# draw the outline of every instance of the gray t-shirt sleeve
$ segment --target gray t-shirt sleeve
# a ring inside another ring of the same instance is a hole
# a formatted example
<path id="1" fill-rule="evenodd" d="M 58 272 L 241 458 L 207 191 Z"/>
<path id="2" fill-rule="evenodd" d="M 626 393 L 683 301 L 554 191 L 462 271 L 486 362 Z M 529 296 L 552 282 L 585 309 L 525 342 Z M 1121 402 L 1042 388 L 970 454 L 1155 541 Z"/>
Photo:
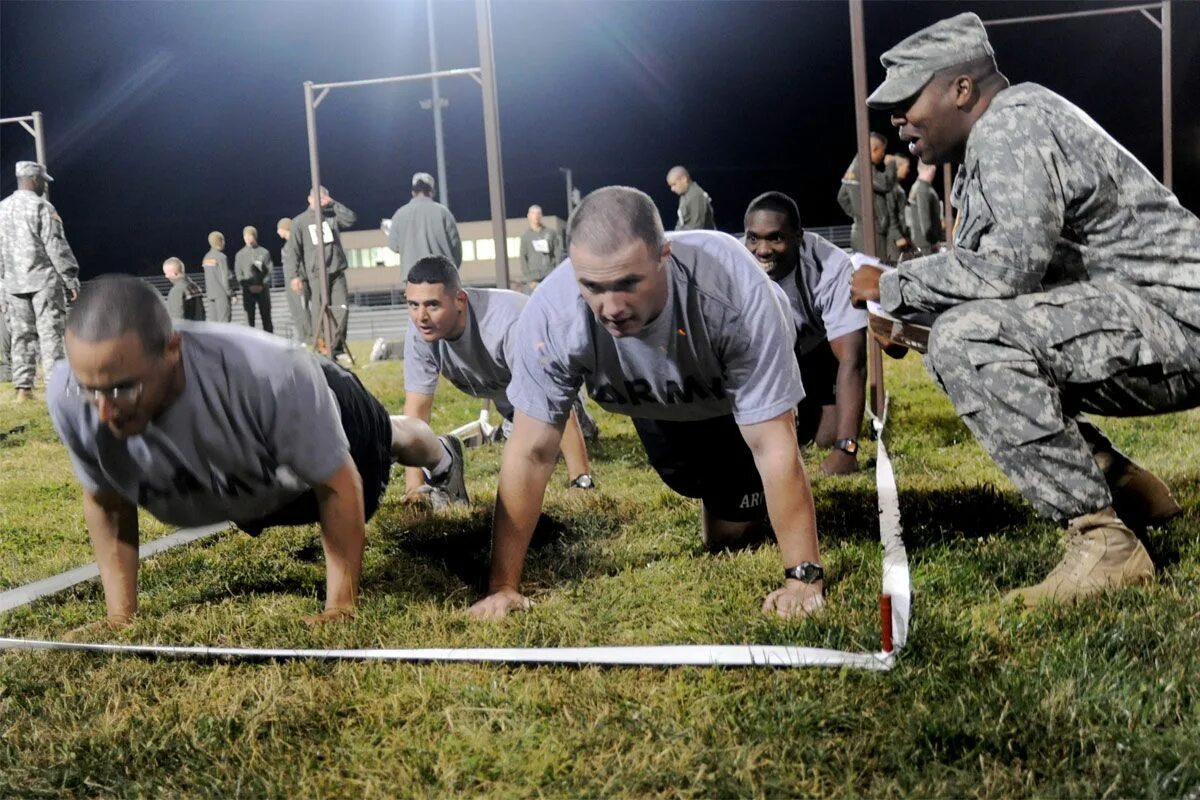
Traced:
<path id="1" fill-rule="evenodd" d="M 554 285 L 543 283 L 525 308 L 515 326 L 516 332 L 511 345 L 513 362 L 511 366 L 512 378 L 507 391 L 508 399 L 514 408 L 535 419 L 550 424 L 558 424 L 567 418 L 582 382 L 582 375 L 572 373 L 567 348 L 562 346 L 577 329 L 563 320 L 552 323 L 548 310 L 555 303 L 561 305 L 571 300 L 554 296 L 561 281 Z"/>
<path id="2" fill-rule="evenodd" d="M 85 491 L 90 493 L 115 492 L 115 488 L 105 479 L 98 462 L 95 444 L 95 431 L 86 430 L 81 400 L 69 394 L 70 373 L 68 363 L 64 360 L 56 364 L 47 387 L 47 402 L 53 427 L 67 449 L 75 476 Z"/>
<path id="3" fill-rule="evenodd" d="M 429 395 L 434 395 L 439 380 L 440 370 L 431 346 L 422 339 L 414 322 L 410 320 L 404 346 L 404 375 L 406 392 L 412 392 Z"/>
<path id="4" fill-rule="evenodd" d="M 299 351 L 288 353 L 289 364 L 283 369 L 271 371 L 268 383 L 262 388 L 270 394 L 263 400 L 274 405 L 266 431 L 270 445 L 280 465 L 288 467 L 308 485 L 323 484 L 343 465 L 350 451 L 337 404 L 315 356 Z"/>
<path id="5" fill-rule="evenodd" d="M 840 337 L 866 328 L 868 324 L 867 310 L 855 308 L 851 303 L 850 288 L 850 278 L 853 268 L 850 258 L 839 250 L 833 256 L 824 258 L 824 270 L 821 282 L 815 294 L 814 301 L 820 312 L 827 340 L 832 341 Z"/>
<path id="6" fill-rule="evenodd" d="M 805 395 L 794 352 L 795 330 L 786 296 L 779 286 L 765 277 L 748 288 L 742 298 L 742 309 L 737 318 L 730 321 L 725 353 L 725 362 L 735 421 L 740 425 L 751 425 L 772 419 L 794 407 Z"/>

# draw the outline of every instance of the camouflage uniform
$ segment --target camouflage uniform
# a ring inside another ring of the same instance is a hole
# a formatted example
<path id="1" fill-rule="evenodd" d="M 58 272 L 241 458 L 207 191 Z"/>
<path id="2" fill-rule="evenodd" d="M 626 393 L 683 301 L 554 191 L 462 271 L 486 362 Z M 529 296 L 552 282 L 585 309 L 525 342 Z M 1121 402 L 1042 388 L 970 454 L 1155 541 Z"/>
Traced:
<path id="1" fill-rule="evenodd" d="M 911 188 L 908 196 L 906 214 L 911 244 L 925 254 L 933 253 L 933 247 L 943 241 L 940 202 L 935 188 L 928 182 L 918 178 Z"/>
<path id="2" fill-rule="evenodd" d="M 39 351 L 45 376 L 56 361 L 64 356 L 63 337 L 66 315 L 66 292 L 77 293 L 79 266 L 65 236 L 61 220 L 48 200 L 30 190 L 20 188 L 0 203 L 0 284 L 4 287 L 8 308 L 8 323 L 11 335 L 11 374 L 13 385 L 19 388 L 33 388 Z"/>
<path id="3" fill-rule="evenodd" d="M 899 226 L 892 212 L 893 207 L 892 196 L 897 183 L 895 163 L 889 162 L 881 169 L 871 166 L 874 194 L 875 256 L 882 259 L 888 256 L 890 242 L 894 243 L 900 236 Z M 851 231 L 851 247 L 854 251 L 863 252 L 861 203 L 857 156 L 848 166 L 837 196 L 839 205 L 847 215 L 853 219 Z"/>
<path id="4" fill-rule="evenodd" d="M 211 322 L 232 322 L 232 299 L 234 291 L 227 258 L 221 250 L 213 247 L 205 255 L 202 262 L 205 279 L 205 288 L 207 304 L 207 319 Z"/>
<path id="5" fill-rule="evenodd" d="M 1041 514 L 1061 520 L 1105 509 L 1113 500 L 1092 452 L 1107 445 L 1101 432 L 1079 417 L 1084 412 L 1134 417 L 1200 406 L 1200 222 L 1148 170 L 1077 107 L 1039 84 L 1025 83 L 1000 91 L 972 128 L 954 185 L 953 204 L 960 211 L 950 250 L 903 264 L 880 280 L 881 305 L 892 314 L 939 313 L 930 336 L 927 364 L 974 435 Z"/>
<path id="6" fill-rule="evenodd" d="M 348 292 L 345 271 L 349 266 L 339 232 L 354 225 L 357 218 L 356 213 L 335 200 L 322 210 L 322 224 L 319 232 L 316 223 L 316 216 L 312 208 L 307 209 L 292 220 L 291 234 L 284 246 L 283 258 L 286 273 L 291 262 L 312 290 L 310 305 L 312 330 L 314 334 L 319 330 L 321 303 L 321 289 L 319 278 L 317 237 L 321 235 L 327 264 L 326 271 L 329 296 L 328 302 L 335 322 L 334 340 L 330 349 L 332 356 L 345 351 L 345 339 L 348 322 Z"/>
<path id="7" fill-rule="evenodd" d="M 11 382 L 11 364 L 10 360 L 11 342 L 7 320 L 7 300 L 2 281 L 0 281 L 0 382 Z"/>

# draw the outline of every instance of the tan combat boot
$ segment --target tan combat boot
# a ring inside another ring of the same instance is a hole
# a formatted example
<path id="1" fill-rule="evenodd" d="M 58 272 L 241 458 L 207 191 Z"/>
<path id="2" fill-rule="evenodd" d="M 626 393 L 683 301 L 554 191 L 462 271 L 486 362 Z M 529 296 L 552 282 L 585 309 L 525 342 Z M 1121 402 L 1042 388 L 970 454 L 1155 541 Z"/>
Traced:
<path id="1" fill-rule="evenodd" d="M 34 399 L 32 388 L 20 387 L 16 389 L 16 399 L 23 402 L 28 401 L 33 401 Z"/>
<path id="2" fill-rule="evenodd" d="M 1060 562 L 1042 582 L 1034 586 L 1015 590 L 1005 595 L 1003 603 L 1018 601 L 1030 608 L 1048 602 L 1068 603 L 1098 594 L 1108 589 L 1144 583 L 1154 579 L 1154 565 L 1143 545 L 1110 507 L 1096 513 L 1075 518 L 1069 523 L 1065 555 Z"/>
<path id="3" fill-rule="evenodd" d="M 1182 510 L 1165 482 L 1118 451 L 1098 451 L 1094 457 L 1111 491 L 1114 511 L 1134 530 L 1143 530 L 1147 527 L 1160 525 L 1180 514 Z"/>

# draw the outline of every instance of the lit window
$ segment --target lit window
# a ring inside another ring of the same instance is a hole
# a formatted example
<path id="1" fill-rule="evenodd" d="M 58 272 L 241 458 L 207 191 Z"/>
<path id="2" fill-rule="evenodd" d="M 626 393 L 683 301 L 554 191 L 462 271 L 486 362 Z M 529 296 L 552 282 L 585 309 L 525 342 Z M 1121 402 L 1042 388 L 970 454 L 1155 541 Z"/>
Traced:
<path id="1" fill-rule="evenodd" d="M 513 259 L 518 258 L 520 254 L 520 245 L 521 241 L 520 237 L 507 237 L 507 252 L 508 258 Z"/>
<path id="2" fill-rule="evenodd" d="M 480 239 L 475 241 L 476 260 L 481 261 L 490 261 L 496 259 L 495 244 L 493 239 Z"/>
<path id="3" fill-rule="evenodd" d="M 476 260 L 475 248 L 473 240 L 467 240 L 462 242 L 462 258 L 463 262 L 472 262 Z"/>

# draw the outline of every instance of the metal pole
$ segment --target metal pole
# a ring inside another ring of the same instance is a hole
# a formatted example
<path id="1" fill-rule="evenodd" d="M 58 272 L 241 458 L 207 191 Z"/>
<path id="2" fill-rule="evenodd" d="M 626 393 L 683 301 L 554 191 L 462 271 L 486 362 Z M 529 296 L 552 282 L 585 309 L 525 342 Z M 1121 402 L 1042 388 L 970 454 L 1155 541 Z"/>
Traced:
<path id="1" fill-rule="evenodd" d="M 432 105 L 435 133 L 437 176 L 440 202 L 448 207 L 448 190 L 446 178 L 445 155 L 440 91 L 438 77 L 433 77 L 432 82 Z M 431 72 L 438 72 L 435 37 L 434 8 L 434 0 L 426 0 Z"/>
<path id="2" fill-rule="evenodd" d="M 32 115 L 34 134 L 36 161 L 45 169 L 47 167 L 43 117 L 42 112 L 38 111 L 33 111 Z M 47 200 L 50 198 L 50 187 L 49 182 L 45 182 L 44 195 Z"/>
<path id="3" fill-rule="evenodd" d="M 856 128 L 858 149 L 858 173 L 861 203 L 861 230 L 863 251 L 868 255 L 880 257 L 886 254 L 875 253 L 875 236 L 873 168 L 869 158 L 869 126 L 866 84 L 866 64 L 863 16 L 863 0 L 849 0 L 850 23 L 852 42 L 853 75 L 855 96 Z M 884 411 L 884 395 L 882 353 L 878 342 L 872 337 L 868 337 L 868 360 L 870 375 L 872 407 L 878 417 L 882 418 Z"/>
<path id="4" fill-rule="evenodd" d="M 304 85 L 306 118 L 313 204 L 312 204 L 315 220 L 315 235 L 317 254 L 316 266 L 320 283 L 319 306 L 316 325 L 313 331 L 313 346 L 316 351 L 317 340 L 324 334 L 324 341 L 331 357 L 333 356 L 334 332 L 329 311 L 329 290 L 323 225 L 324 219 L 321 203 L 319 158 L 314 99 L 314 83 L 308 80 Z M 308 231 L 301 230 L 292 232 L 293 236 L 304 236 Z M 298 266 L 303 270 L 303 263 Z"/>
<path id="5" fill-rule="evenodd" d="M 572 206 L 573 202 L 573 176 L 572 169 L 563 167 L 559 169 L 564 173 L 565 178 L 566 196 L 566 218 L 568 221 L 573 210 Z"/>
<path id="6" fill-rule="evenodd" d="M 490 0 L 475 0 L 479 54 L 482 80 L 483 110 L 493 234 L 495 245 L 496 286 L 503 289 L 509 288 L 509 268 L 507 248 L 505 203 L 499 126 L 500 122 L 495 77 L 495 67 L 490 8 Z"/>
<path id="7" fill-rule="evenodd" d="M 1164 0 L 1161 6 L 1162 95 L 1163 182 L 1167 189 L 1173 190 L 1173 117 L 1172 94 L 1172 70 L 1171 5 L 1170 0 Z"/>

